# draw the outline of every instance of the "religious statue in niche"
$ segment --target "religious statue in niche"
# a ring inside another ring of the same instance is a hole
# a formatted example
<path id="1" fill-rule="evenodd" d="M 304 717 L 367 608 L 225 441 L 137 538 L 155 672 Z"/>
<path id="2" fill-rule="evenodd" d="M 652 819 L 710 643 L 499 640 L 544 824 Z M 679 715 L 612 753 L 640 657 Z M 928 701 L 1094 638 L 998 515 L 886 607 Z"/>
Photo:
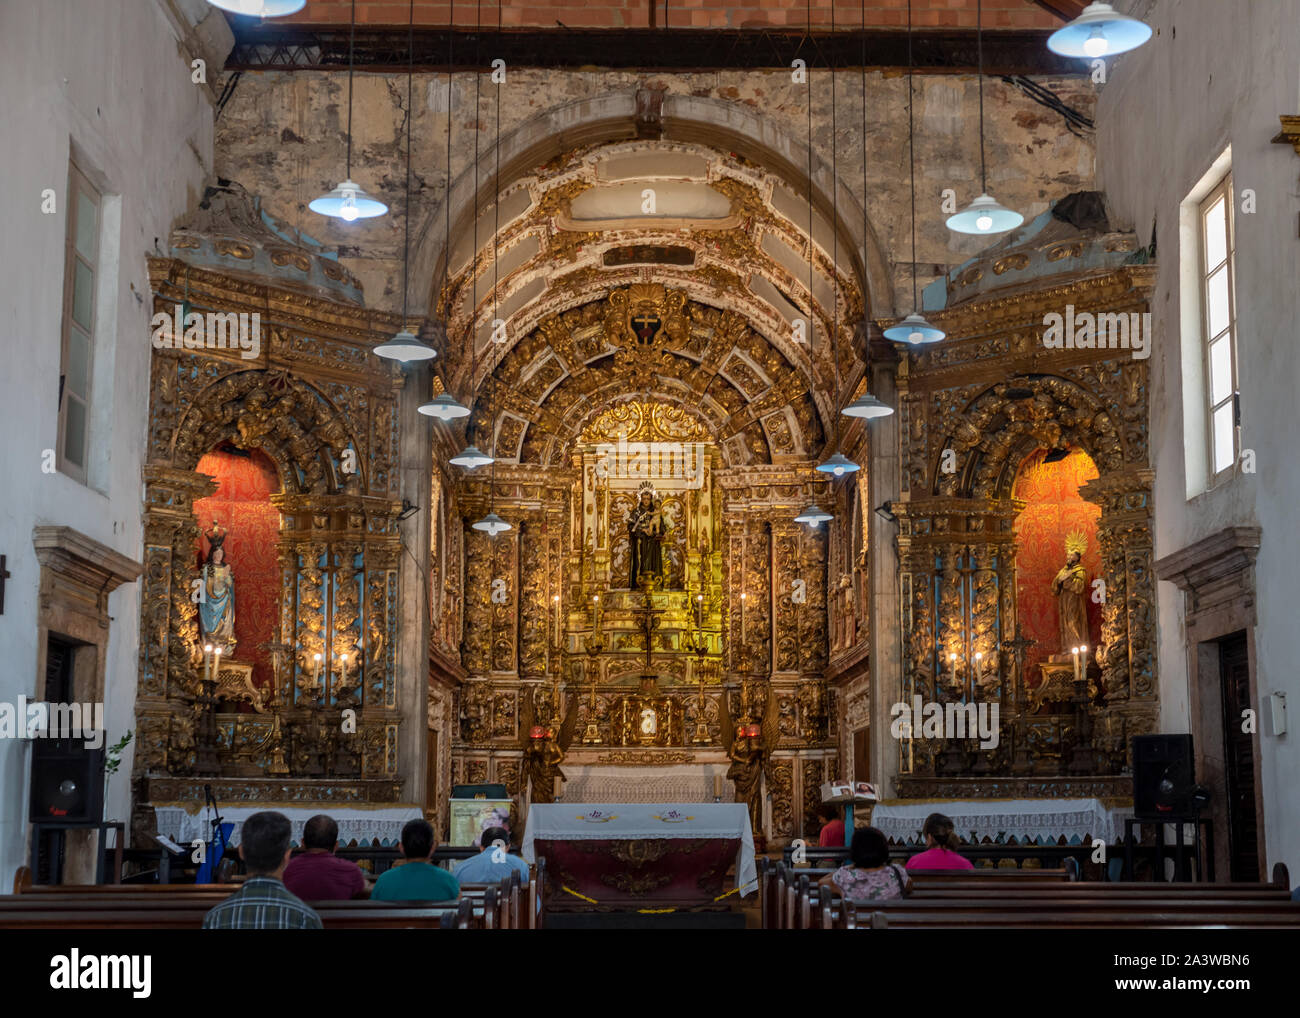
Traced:
<path id="1" fill-rule="evenodd" d="M 752 831 L 757 835 L 762 831 L 762 777 L 770 766 L 773 753 L 779 741 L 779 708 L 776 694 L 769 688 L 766 698 L 766 705 L 761 723 L 757 723 L 748 709 L 743 710 L 739 722 L 734 723 L 725 704 L 720 704 L 719 716 L 722 742 L 727 748 L 727 757 L 731 761 L 725 776 L 734 782 L 736 803 L 745 803 L 749 811 Z"/>
<path id="2" fill-rule="evenodd" d="M 554 802 L 556 779 L 567 780 L 560 767 L 572 742 L 577 718 L 578 698 L 573 697 L 558 731 L 539 714 L 531 696 L 522 696 L 521 724 L 524 780 L 521 784 L 521 793 L 531 783 L 530 802 L 535 803 L 549 803 Z"/>
<path id="3" fill-rule="evenodd" d="M 222 648 L 222 653 L 228 658 L 233 652 L 236 642 L 234 634 L 235 608 L 235 586 L 231 567 L 226 559 L 224 544 L 228 531 L 214 519 L 211 530 L 204 532 L 209 544 L 209 552 L 201 567 L 201 598 L 197 607 L 201 642 Z"/>
<path id="4" fill-rule="evenodd" d="M 642 584 L 652 587 L 662 579 L 663 562 L 662 545 L 666 530 L 661 501 L 655 499 L 655 490 L 651 482 L 645 481 L 639 488 L 638 503 L 628 515 L 626 523 L 629 536 L 629 589 L 635 589 Z"/>
<path id="5" fill-rule="evenodd" d="M 1058 600 L 1059 612 L 1060 654 L 1068 655 L 1072 648 L 1087 644 L 1089 640 L 1085 591 L 1087 587 L 1086 571 L 1081 563 L 1082 554 L 1086 549 L 1086 538 L 1082 533 L 1074 532 L 1066 537 L 1066 563 L 1052 581 L 1052 591 Z"/>

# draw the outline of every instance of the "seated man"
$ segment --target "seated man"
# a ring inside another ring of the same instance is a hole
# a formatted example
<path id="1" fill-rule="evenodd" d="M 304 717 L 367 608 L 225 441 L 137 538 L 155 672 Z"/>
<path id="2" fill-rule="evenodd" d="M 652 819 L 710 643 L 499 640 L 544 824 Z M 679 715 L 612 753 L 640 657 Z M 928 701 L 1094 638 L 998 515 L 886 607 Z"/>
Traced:
<path id="1" fill-rule="evenodd" d="M 402 901 L 445 901 L 458 899 L 460 890 L 458 880 L 447 871 L 434 865 L 431 860 L 435 847 L 434 831 L 431 825 L 423 819 L 412 819 L 404 825 L 401 835 L 401 851 L 406 861 L 381 874 L 376 881 L 371 896 L 375 900 Z"/>
<path id="2" fill-rule="evenodd" d="M 522 881 L 526 883 L 530 875 L 528 863 L 519 856 L 508 854 L 510 836 L 506 829 L 499 827 L 490 827 L 483 832 L 480 840 L 483 848 L 479 854 L 461 862 L 454 872 L 455 878 L 462 884 L 497 884 L 514 870 L 520 871 Z M 505 854 L 501 862 L 493 862 L 493 855 L 498 843 Z"/>
<path id="3" fill-rule="evenodd" d="M 248 877 L 241 888 L 207 913 L 202 924 L 204 929 L 322 929 L 320 916 L 286 888 L 281 879 L 290 858 L 291 825 L 288 818 L 277 812 L 265 811 L 251 815 L 243 822 L 238 850 L 246 865 Z"/>
<path id="4" fill-rule="evenodd" d="M 327 815 L 321 814 L 309 819 L 304 826 L 302 841 L 304 851 L 289 862 L 284 874 L 284 884 L 295 895 L 306 901 L 343 900 L 369 897 L 369 886 L 359 866 L 351 861 L 341 859 L 333 854 L 338 843 L 338 823 Z"/>

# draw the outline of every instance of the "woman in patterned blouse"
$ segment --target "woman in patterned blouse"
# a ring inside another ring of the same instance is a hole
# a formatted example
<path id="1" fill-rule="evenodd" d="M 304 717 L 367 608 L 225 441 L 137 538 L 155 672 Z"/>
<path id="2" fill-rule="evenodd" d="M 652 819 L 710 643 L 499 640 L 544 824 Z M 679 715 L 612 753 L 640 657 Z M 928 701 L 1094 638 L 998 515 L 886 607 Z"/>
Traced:
<path id="1" fill-rule="evenodd" d="M 849 901 L 858 902 L 895 898 L 911 893 L 910 879 L 903 867 L 889 863 L 889 847 L 885 835 L 876 828 L 868 827 L 855 831 L 850 848 L 850 861 L 818 882 L 835 887 Z"/>

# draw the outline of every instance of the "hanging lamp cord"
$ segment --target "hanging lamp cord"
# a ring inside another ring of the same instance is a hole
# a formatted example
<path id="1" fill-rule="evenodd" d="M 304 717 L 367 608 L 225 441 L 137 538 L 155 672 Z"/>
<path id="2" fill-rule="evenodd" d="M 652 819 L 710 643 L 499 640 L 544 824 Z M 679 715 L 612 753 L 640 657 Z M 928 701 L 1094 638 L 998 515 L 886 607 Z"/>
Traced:
<path id="1" fill-rule="evenodd" d="M 349 41 L 348 94 L 347 146 L 345 179 L 351 180 L 352 132 L 353 82 L 354 49 L 356 18 L 356 0 L 352 0 L 351 9 Z"/>
<path id="2" fill-rule="evenodd" d="M 414 51 L 413 38 L 414 0 L 410 0 L 408 31 L 408 72 L 405 201 L 406 200 L 404 235 L 403 296 L 403 328 L 405 328 L 408 309 L 410 221 L 411 215 L 411 149 L 414 114 L 412 99 L 413 93 L 413 73 Z"/>
<path id="3" fill-rule="evenodd" d="M 983 64 L 982 59 L 982 0 L 977 0 L 977 54 L 978 76 L 979 114 L 981 177 L 981 194 L 987 193 L 984 140 Z"/>
<path id="4" fill-rule="evenodd" d="M 836 86 L 835 68 L 832 62 L 830 69 L 830 79 L 832 84 L 831 107 L 832 131 L 832 260 L 831 264 L 832 276 L 831 299 L 832 305 L 831 353 L 833 364 L 834 393 L 832 403 L 834 438 L 834 449 L 838 454 L 840 437 L 839 416 L 840 383 L 837 347 L 838 317 L 838 197 Z M 830 24 L 831 38 L 834 39 L 835 25 L 834 0 L 830 2 Z"/>
<path id="5" fill-rule="evenodd" d="M 916 248 L 916 195 L 914 145 L 914 110 L 912 27 L 912 0 L 908 0 L 908 26 L 907 30 L 908 70 L 907 82 L 908 92 L 909 160 L 911 187 L 911 245 L 913 312 L 919 312 L 918 302 Z"/>

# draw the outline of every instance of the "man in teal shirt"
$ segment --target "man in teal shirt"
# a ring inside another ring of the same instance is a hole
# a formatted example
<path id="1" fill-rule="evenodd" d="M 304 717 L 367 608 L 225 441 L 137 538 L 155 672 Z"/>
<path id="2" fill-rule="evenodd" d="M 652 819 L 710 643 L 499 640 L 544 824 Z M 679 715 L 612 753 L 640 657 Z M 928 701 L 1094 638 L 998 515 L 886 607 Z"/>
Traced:
<path id="1" fill-rule="evenodd" d="M 404 901 L 453 901 L 459 899 L 460 889 L 458 880 L 450 873 L 430 862 L 435 846 L 433 827 L 424 819 L 413 819 L 404 825 L 401 836 L 401 849 L 406 862 L 381 874 L 376 881 L 371 896 L 371 900 Z"/>

